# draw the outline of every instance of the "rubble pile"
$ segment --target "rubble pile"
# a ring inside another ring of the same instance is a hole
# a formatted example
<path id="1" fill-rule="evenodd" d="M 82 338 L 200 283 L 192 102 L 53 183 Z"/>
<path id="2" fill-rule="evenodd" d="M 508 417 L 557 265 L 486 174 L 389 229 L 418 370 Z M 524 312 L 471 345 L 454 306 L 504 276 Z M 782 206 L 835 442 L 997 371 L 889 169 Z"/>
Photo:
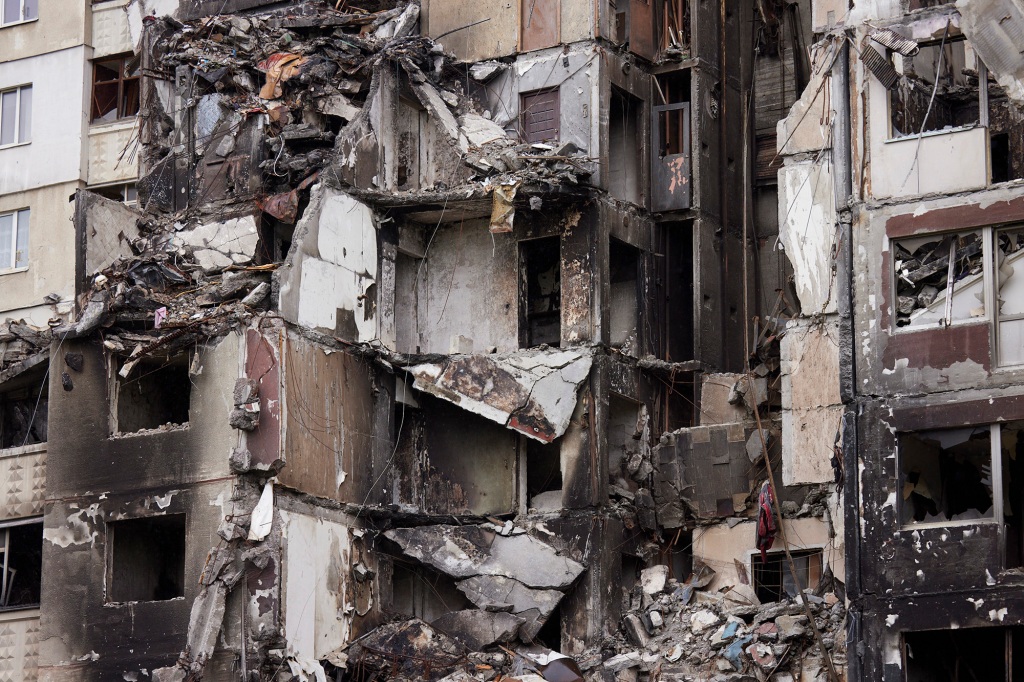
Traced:
<path id="1" fill-rule="evenodd" d="M 679 680 L 804 680 L 827 679 L 803 606 L 793 600 L 760 605 L 737 600 L 730 590 L 705 591 L 715 572 L 703 566 L 683 584 L 669 578 L 667 566 L 655 566 L 641 571 L 641 578 L 631 591 L 623 590 L 629 608 L 622 622 L 628 640 L 618 644 L 616 655 L 603 661 L 602 668 L 617 682 L 631 682 L 644 674 Z M 835 667 L 841 667 L 844 659 L 845 606 L 840 596 L 819 586 L 820 594 L 804 591 Z"/>
<path id="2" fill-rule="evenodd" d="M 51 333 L 49 329 L 38 328 L 21 321 L 7 320 L 0 323 L 0 377 L 12 376 L 25 368 L 24 365 L 40 354 L 48 352 L 51 338 Z"/>

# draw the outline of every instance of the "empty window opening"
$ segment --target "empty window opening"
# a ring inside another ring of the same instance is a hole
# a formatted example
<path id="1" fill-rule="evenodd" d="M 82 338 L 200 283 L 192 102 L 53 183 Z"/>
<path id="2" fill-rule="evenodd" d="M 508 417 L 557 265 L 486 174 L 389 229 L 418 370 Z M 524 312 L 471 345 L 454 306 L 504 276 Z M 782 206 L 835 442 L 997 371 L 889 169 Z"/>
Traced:
<path id="1" fill-rule="evenodd" d="M 891 121 L 893 138 L 927 132 L 975 125 L 981 121 L 978 79 L 979 64 L 972 50 L 967 50 L 967 43 L 963 39 L 947 40 L 944 44 L 936 43 L 920 46 L 919 52 L 912 57 L 896 53 L 892 55 L 893 64 L 900 77 L 891 93 Z"/>
<path id="2" fill-rule="evenodd" d="M 395 147 L 396 159 L 396 190 L 412 190 L 419 189 L 421 172 L 420 167 L 420 146 L 422 142 L 421 121 L 424 112 L 423 107 L 411 98 L 401 97 L 399 101 L 398 115 L 396 123 L 396 143 Z"/>
<path id="3" fill-rule="evenodd" d="M 669 567 L 669 577 L 683 582 L 693 573 L 692 532 L 682 528 L 665 528 L 663 537 L 672 538 L 669 542 L 659 545 L 659 563 Z"/>
<path id="4" fill-rule="evenodd" d="M 1009 138 L 1008 133 L 1001 133 L 999 134 L 990 134 L 991 181 L 994 183 L 1006 182 L 1014 177 L 1011 165 Z"/>
<path id="5" fill-rule="evenodd" d="M 609 5 L 609 15 L 612 25 L 610 33 L 613 37 L 613 41 L 620 45 L 626 42 L 629 36 L 629 17 L 631 0 L 610 0 Z"/>
<path id="6" fill-rule="evenodd" d="M 3 0 L 2 8 L 0 8 L 0 25 L 4 25 L 33 20 L 38 19 L 38 0 Z"/>
<path id="7" fill-rule="evenodd" d="M 643 101 L 612 86 L 609 120 L 609 192 L 616 197 L 637 204 L 642 202 L 641 179 L 641 147 L 639 140 L 641 126 L 640 122 L 643 111 Z"/>
<path id="8" fill-rule="evenodd" d="M 896 327 L 944 326 L 985 316 L 984 295 L 983 241 L 981 230 L 960 233 L 933 235 L 902 240 L 895 243 L 893 251 L 897 295 L 896 316 Z"/>
<path id="9" fill-rule="evenodd" d="M 108 602 L 159 601 L 184 597 L 186 533 L 185 514 L 176 514 L 117 521 L 108 524 L 108 541 L 111 547 L 108 573 L 109 579 Z"/>
<path id="10" fill-rule="evenodd" d="M 392 583 L 392 609 L 399 614 L 409 617 L 414 617 L 430 622 L 449 612 L 474 608 L 464 594 L 458 590 L 453 579 L 425 566 L 393 558 Z"/>
<path id="11" fill-rule="evenodd" d="M 641 418 L 641 404 L 614 394 L 609 396 L 609 410 L 607 444 L 609 463 L 609 484 L 629 492 L 634 492 L 642 485 L 649 486 L 648 479 L 652 473 L 649 460 L 645 462 L 643 457 L 645 446 L 642 440 L 646 428 Z"/>
<path id="12" fill-rule="evenodd" d="M 128 206 L 135 207 L 138 205 L 138 199 L 136 183 L 131 182 L 88 188 L 93 192 L 109 199 L 123 203 Z"/>
<path id="13" fill-rule="evenodd" d="M 994 77 L 990 73 L 987 77 L 987 121 L 990 143 L 991 183 L 999 183 L 1024 178 L 1024 117 L 1019 106 L 1009 99 L 1004 88 L 997 83 Z"/>
<path id="14" fill-rule="evenodd" d="M 611 346 L 635 354 L 639 352 L 639 308 L 640 292 L 639 277 L 641 252 L 636 247 L 615 239 L 611 239 L 609 251 L 610 283 L 610 328 L 609 339 Z"/>
<path id="15" fill-rule="evenodd" d="M 191 385 L 189 374 L 189 359 L 186 353 L 171 358 L 163 357 L 148 357 L 138 362 L 125 377 L 117 375 L 116 433 L 129 433 L 171 425 L 187 424 L 189 420 Z"/>
<path id="16" fill-rule="evenodd" d="M 32 85 L 26 85 L 19 87 L 0 91 L 0 146 L 28 143 L 31 137 L 32 101 Z"/>
<path id="17" fill-rule="evenodd" d="M 543 510 L 556 510 L 562 508 L 562 477 L 560 451 L 560 444 L 556 443 L 544 444 L 527 438 L 526 452 L 527 456 L 526 468 L 528 504 L 529 508 Z"/>
<path id="18" fill-rule="evenodd" d="M 134 56 L 129 54 L 95 61 L 91 111 L 91 120 L 93 124 L 106 123 L 136 115 L 139 110 L 140 94 L 139 65 Z"/>
<path id="19" fill-rule="evenodd" d="M 801 590 L 816 589 L 820 580 L 822 571 L 822 550 L 804 550 L 791 552 L 796 570 L 796 580 L 784 552 L 772 552 L 767 554 L 767 561 L 762 561 L 761 555 L 752 555 L 751 563 L 754 588 L 758 598 L 762 603 L 775 602 L 788 598 L 795 598 Z"/>
<path id="20" fill-rule="evenodd" d="M 1017 661 L 1017 652 L 1024 637 L 1018 628 L 964 628 L 903 633 L 903 656 L 907 682 L 959 682 L 969 680 L 992 682 L 999 680 L 1024 680 L 1024 661 Z"/>
<path id="21" fill-rule="evenodd" d="M 23 373 L 0 386 L 0 449 L 21 447 L 47 442 L 48 408 L 48 394 L 46 364 L 43 364 Z"/>
<path id="22" fill-rule="evenodd" d="M 655 19 L 658 29 L 659 47 L 665 57 L 688 57 L 690 46 L 690 33 L 689 2 L 685 0 L 666 0 L 661 3 L 656 3 L 656 12 Z"/>
<path id="23" fill-rule="evenodd" d="M 520 258 L 521 340 L 522 347 L 532 347 L 544 344 L 557 347 L 560 343 L 561 299 L 560 274 L 560 237 L 547 237 L 520 243 Z"/>
<path id="24" fill-rule="evenodd" d="M 43 524 L 40 519 L 14 521 L 0 528 L 0 552 L 2 552 L 2 564 L 0 568 L 0 610 L 11 610 L 38 607 L 40 603 L 43 535 Z"/>
<path id="25" fill-rule="evenodd" d="M 295 227 L 294 224 L 286 223 L 264 212 L 260 222 L 260 240 L 257 255 L 258 264 L 280 263 L 286 258 L 290 249 Z M 297 214 L 301 215 L 310 200 L 308 194 L 304 193 L 299 195 L 299 201 Z"/>
<path id="26" fill-rule="evenodd" d="M 900 433 L 898 437 L 899 475 L 902 507 L 901 516 L 903 524 L 969 521 L 993 517 L 992 452 L 991 427 L 985 426 Z"/>
<path id="27" fill-rule="evenodd" d="M 522 94 L 520 98 L 520 118 L 521 138 L 526 142 L 530 143 L 557 142 L 559 137 L 560 119 L 559 90 L 551 89 Z"/>

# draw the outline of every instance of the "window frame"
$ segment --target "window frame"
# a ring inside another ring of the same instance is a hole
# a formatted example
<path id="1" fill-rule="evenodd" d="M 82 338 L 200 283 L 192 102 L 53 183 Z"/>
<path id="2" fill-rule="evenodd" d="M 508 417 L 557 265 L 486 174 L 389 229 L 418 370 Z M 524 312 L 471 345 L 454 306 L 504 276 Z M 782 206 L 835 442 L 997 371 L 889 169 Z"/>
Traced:
<path id="1" fill-rule="evenodd" d="M 30 265 L 28 254 L 28 247 L 31 236 L 31 207 L 25 207 L 8 211 L 0 212 L 0 218 L 12 215 L 13 223 L 11 250 L 12 259 L 10 265 L 0 262 L 0 275 L 12 274 L 28 270 Z M 20 215 L 25 214 L 25 241 L 26 245 L 23 265 L 18 265 L 19 261 L 18 256 L 19 251 L 18 247 L 19 235 L 22 231 Z"/>
<path id="2" fill-rule="evenodd" d="M 36 609 L 40 608 L 40 602 L 30 604 L 9 606 L 5 603 L 10 599 L 9 590 L 11 586 L 7 579 L 7 573 L 10 545 L 10 538 L 9 529 L 16 527 L 31 525 L 38 525 L 40 532 L 40 541 L 42 545 L 42 535 L 44 520 L 42 516 L 31 516 L 22 518 L 7 520 L 0 522 L 0 532 L 2 536 L 0 540 L 0 554 L 4 555 L 0 561 L 0 613 Z"/>
<path id="3" fill-rule="evenodd" d="M 35 16 L 27 18 L 24 17 L 26 4 L 31 0 L 15 0 L 18 2 L 21 18 L 11 21 L 5 21 L 4 8 L 0 3 L 0 28 L 24 24 L 36 21 L 38 21 L 38 0 L 36 0 L 35 8 Z"/>
<path id="4" fill-rule="evenodd" d="M 999 524 L 1001 528 L 1005 525 L 1003 519 L 1003 479 L 1001 447 L 1002 443 L 1002 422 L 988 423 L 990 444 L 989 461 L 991 476 L 992 504 L 992 515 L 986 518 L 924 522 L 903 522 L 905 506 L 901 490 L 903 456 L 899 442 L 899 436 L 905 433 L 921 433 L 931 431 L 952 430 L 972 428 L 977 429 L 985 427 L 984 424 L 905 430 L 897 432 L 896 451 L 896 474 L 895 487 L 896 503 L 895 507 L 898 532 L 938 528 L 952 528 L 968 526 Z"/>
<path id="5" fill-rule="evenodd" d="M 124 113 L 125 95 L 125 90 L 127 82 L 135 82 L 141 84 L 141 75 L 129 76 L 125 74 L 129 64 L 135 57 L 130 53 L 125 54 L 113 55 L 92 60 L 93 71 L 90 92 L 90 126 L 110 125 L 137 116 L 141 108 L 141 92 L 137 91 L 138 99 L 135 105 L 135 112 L 128 114 Z M 111 85 L 117 83 L 116 112 L 115 118 L 105 121 L 100 120 L 106 113 L 96 116 L 96 89 L 98 85 Z M 97 76 L 98 69 L 102 63 L 108 63 L 118 61 L 117 80 L 110 80 L 98 81 Z"/>
<path id="6" fill-rule="evenodd" d="M 32 90 L 33 83 L 23 83 L 21 84 L 0 88 L 0 139 L 2 139 L 2 127 L 3 123 L 2 114 L 2 95 L 12 92 L 17 92 L 17 103 L 15 109 L 15 116 L 13 124 L 15 132 L 14 141 L 6 144 L 0 144 L 0 150 L 30 144 L 32 140 L 31 119 L 31 110 L 29 117 L 28 139 L 21 139 L 22 129 L 21 121 L 24 107 L 23 102 L 24 93 L 25 89 Z"/>
<path id="7" fill-rule="evenodd" d="M 887 126 L 884 143 L 896 143 L 904 141 L 971 130 L 978 127 L 988 128 L 988 89 L 978 86 L 979 120 L 974 124 L 917 132 L 908 132 L 900 136 L 895 136 L 893 123 L 894 89 L 887 90 L 886 95 Z M 987 82 L 988 70 L 979 55 L 975 54 L 979 83 Z M 897 67 L 895 59 L 897 53 L 893 50 L 887 48 L 884 53 L 886 58 L 902 79 L 906 76 L 903 70 Z M 957 43 L 964 43 L 965 49 L 969 43 L 965 35 L 949 36 L 945 41 L 946 45 L 951 45 Z M 929 40 L 918 42 L 919 48 L 939 47 L 943 40 Z M 900 54 L 901 62 L 904 57 Z"/>
<path id="8" fill-rule="evenodd" d="M 1001 317 L 1023 319 L 1024 314 L 1013 314 L 1001 315 L 997 309 L 998 295 L 995 284 L 996 280 L 995 258 L 998 247 L 997 238 L 1000 233 L 1016 229 L 1024 230 L 1024 222 L 1010 221 L 954 230 L 944 230 L 897 237 L 886 237 L 886 248 L 890 255 L 889 277 L 890 293 L 890 315 L 889 334 L 900 335 L 945 329 L 956 326 L 983 325 L 988 327 L 992 372 L 1023 370 L 1024 361 L 1014 364 L 1001 364 L 999 352 L 1000 323 L 1011 319 L 1002 320 Z M 980 232 L 982 241 L 982 286 L 985 314 L 976 318 L 954 320 L 948 325 L 941 324 L 922 326 L 897 326 L 898 316 L 896 312 L 898 289 L 898 278 L 894 245 L 905 240 L 921 237 L 933 237 L 938 239 L 951 234 L 962 234 L 970 232 Z"/>
<path id="9" fill-rule="evenodd" d="M 820 566 L 818 567 L 819 583 L 827 567 L 826 544 L 813 544 L 808 546 L 792 547 L 791 550 L 794 560 L 815 557 L 819 558 Z M 755 549 L 747 552 L 746 568 L 749 576 L 749 587 L 756 593 L 758 589 L 758 583 L 756 579 L 757 573 L 756 569 L 761 561 L 761 554 Z M 785 576 L 791 574 L 784 549 L 775 549 L 766 552 L 766 557 L 770 560 L 779 559 L 781 567 L 781 582 L 780 587 L 785 595 Z M 806 584 L 801 587 L 805 592 L 812 587 Z M 810 564 L 808 564 L 807 578 L 809 583 L 810 572 Z M 786 595 L 782 598 L 797 598 Z"/>

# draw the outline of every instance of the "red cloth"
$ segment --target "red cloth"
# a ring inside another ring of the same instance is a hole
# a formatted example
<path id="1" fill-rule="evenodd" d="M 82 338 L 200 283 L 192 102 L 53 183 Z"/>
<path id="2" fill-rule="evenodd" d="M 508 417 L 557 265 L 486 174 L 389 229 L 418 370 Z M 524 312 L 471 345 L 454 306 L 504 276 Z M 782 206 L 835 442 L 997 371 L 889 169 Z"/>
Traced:
<path id="1" fill-rule="evenodd" d="M 756 531 L 756 547 L 760 550 L 763 564 L 767 560 L 766 553 L 773 545 L 777 530 L 773 507 L 775 503 L 769 483 L 765 480 L 760 491 L 758 501 L 758 515 Z"/>

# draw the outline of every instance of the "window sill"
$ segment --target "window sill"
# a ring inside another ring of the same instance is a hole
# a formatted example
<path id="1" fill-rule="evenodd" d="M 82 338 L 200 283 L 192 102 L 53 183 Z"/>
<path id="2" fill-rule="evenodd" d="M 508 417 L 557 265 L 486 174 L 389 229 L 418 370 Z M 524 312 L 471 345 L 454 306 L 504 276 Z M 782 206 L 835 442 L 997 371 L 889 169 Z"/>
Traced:
<path id="1" fill-rule="evenodd" d="M 25 272 L 29 270 L 29 266 L 23 266 L 16 268 L 0 269 L 0 276 L 20 273 Z"/>
<path id="2" fill-rule="evenodd" d="M 89 135 L 99 134 L 114 131 L 133 128 L 136 124 L 137 120 L 137 115 L 133 115 L 128 117 L 122 118 L 112 121 L 100 123 L 90 122 Z"/>
<path id="3" fill-rule="evenodd" d="M 993 518 L 984 518 L 980 519 L 975 519 L 952 521 L 925 522 L 901 525 L 898 532 L 911 532 L 919 530 L 932 529 L 941 529 L 996 525 L 997 521 Z"/>
<path id="4" fill-rule="evenodd" d="M 36 18 L 0 24 L 0 30 L 11 27 L 14 27 L 32 23 L 38 22 L 38 17 Z"/>
<path id="5" fill-rule="evenodd" d="M 956 327 L 985 326 L 991 324 L 987 316 L 966 320 L 954 321 L 948 325 L 936 324 L 912 326 L 910 325 L 899 327 L 894 327 L 891 335 L 898 336 L 909 335 L 915 333 L 941 330 L 945 330 Z"/>
<path id="6" fill-rule="evenodd" d="M 975 124 L 945 129 L 929 131 L 919 134 L 913 133 L 899 137 L 892 137 L 885 140 L 883 144 L 894 144 L 911 141 L 916 141 L 920 138 L 934 137 L 951 134 L 969 131 L 982 127 L 981 124 Z"/>
<path id="7" fill-rule="evenodd" d="M 0 449 L 0 459 L 4 459 L 43 452 L 47 451 L 47 442 L 39 443 L 22 446 Z"/>
<path id="8" fill-rule="evenodd" d="M 26 146 L 31 144 L 31 139 L 30 141 L 13 143 L 5 145 L 0 145 L 0 151 L 17 147 Z"/>

